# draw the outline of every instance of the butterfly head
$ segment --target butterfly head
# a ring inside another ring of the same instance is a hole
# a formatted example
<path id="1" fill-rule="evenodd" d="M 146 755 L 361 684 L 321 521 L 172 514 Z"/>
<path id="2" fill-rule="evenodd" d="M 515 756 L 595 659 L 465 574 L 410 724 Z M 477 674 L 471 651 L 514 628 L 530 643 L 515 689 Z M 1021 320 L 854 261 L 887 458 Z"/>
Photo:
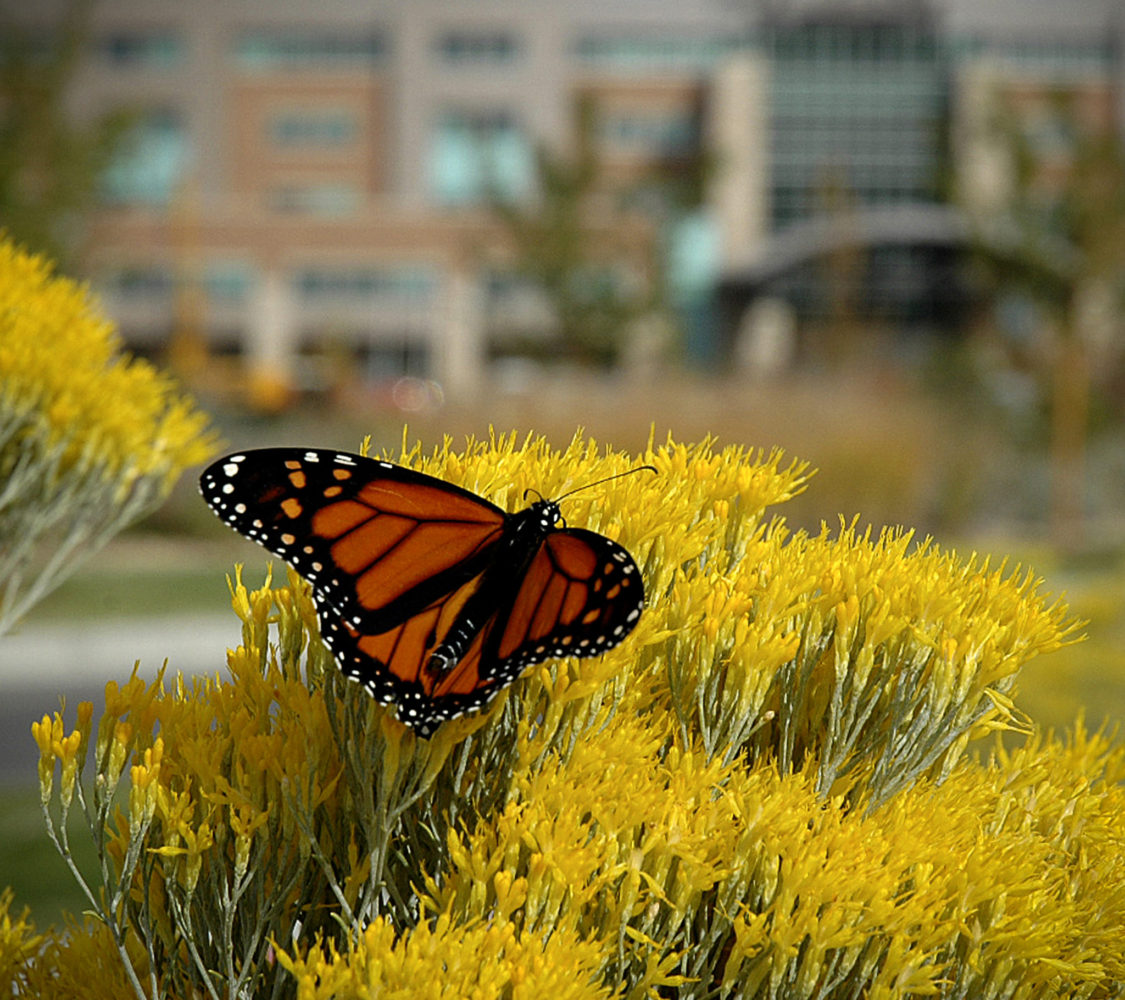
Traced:
<path id="1" fill-rule="evenodd" d="M 523 511 L 523 523 L 537 534 L 545 534 L 552 531 L 561 521 L 565 527 L 565 521 L 562 517 L 558 501 L 541 497 Z"/>
<path id="2" fill-rule="evenodd" d="M 562 517 L 559 505 L 555 500 L 542 499 L 531 506 L 537 513 L 540 526 L 545 530 L 549 530 L 555 527 L 561 520 L 565 526 L 565 521 Z"/>
<path id="3" fill-rule="evenodd" d="M 540 533 L 549 532 L 561 522 L 564 528 L 567 524 L 561 514 L 560 501 L 580 491 L 641 471 L 658 472 L 656 468 L 650 465 L 642 465 L 635 468 L 588 483 L 571 490 L 553 499 L 546 498 L 536 490 L 530 488 L 524 491 L 525 501 L 532 492 L 539 498 L 526 509 L 528 515 L 527 522 L 534 524 Z"/>

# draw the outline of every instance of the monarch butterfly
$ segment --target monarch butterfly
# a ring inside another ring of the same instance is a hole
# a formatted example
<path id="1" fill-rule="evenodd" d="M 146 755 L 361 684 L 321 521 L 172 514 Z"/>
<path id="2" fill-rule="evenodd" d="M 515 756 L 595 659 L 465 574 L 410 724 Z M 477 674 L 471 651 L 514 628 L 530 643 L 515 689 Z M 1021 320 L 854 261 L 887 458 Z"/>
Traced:
<path id="1" fill-rule="evenodd" d="M 312 584 L 322 638 L 346 675 L 358 681 L 380 703 L 397 705 L 398 718 L 426 737 L 443 721 L 481 707 L 530 665 L 557 656 L 594 656 L 616 645 L 634 628 L 644 605 L 644 588 L 636 563 L 624 547 L 590 530 L 557 526 L 561 516 L 558 500 L 542 499 L 513 514 L 464 488 L 388 462 L 325 449 L 269 448 L 231 454 L 210 465 L 200 477 L 201 494 L 220 520 L 288 562 Z"/>

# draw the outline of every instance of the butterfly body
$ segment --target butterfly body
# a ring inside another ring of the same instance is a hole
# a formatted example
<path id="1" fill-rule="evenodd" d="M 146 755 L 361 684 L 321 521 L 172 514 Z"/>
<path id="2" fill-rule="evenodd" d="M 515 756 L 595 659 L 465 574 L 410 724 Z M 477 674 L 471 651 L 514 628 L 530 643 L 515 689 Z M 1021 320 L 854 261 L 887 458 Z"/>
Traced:
<path id="1" fill-rule="evenodd" d="M 278 448 L 243 452 L 218 460 L 201 475 L 201 492 L 216 514 L 233 528 L 291 563 L 312 585 L 322 637 L 346 675 L 358 680 L 377 701 L 396 704 L 400 719 L 427 736 L 441 721 L 481 707 L 532 663 L 564 655 L 593 656 L 620 642 L 634 626 L 643 607 L 643 584 L 630 553 L 602 534 L 561 526 L 558 502 L 542 499 L 512 514 L 463 488 L 390 463 L 323 449 Z"/>
<path id="2" fill-rule="evenodd" d="M 515 592 L 543 540 L 561 517 L 558 505 L 550 501 L 540 501 L 526 509 L 508 516 L 503 533 L 497 545 L 496 556 L 484 571 L 479 583 L 440 642 L 433 647 L 425 668 L 439 678 L 456 664 L 466 653 L 472 641 L 487 621 L 490 612 L 497 606 L 508 606 L 514 600 Z"/>

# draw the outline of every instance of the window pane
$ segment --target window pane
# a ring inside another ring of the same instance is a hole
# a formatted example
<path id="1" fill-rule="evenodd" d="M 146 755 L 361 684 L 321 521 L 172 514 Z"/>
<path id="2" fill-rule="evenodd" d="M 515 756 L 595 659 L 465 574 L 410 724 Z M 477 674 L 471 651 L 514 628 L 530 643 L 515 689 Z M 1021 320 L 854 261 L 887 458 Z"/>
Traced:
<path id="1" fill-rule="evenodd" d="M 248 264 L 238 261 L 229 262 L 212 262 L 207 265 L 204 277 L 204 284 L 208 296 L 213 302 L 232 305 L 244 303 L 248 298 L 255 279 L 253 268 Z"/>
<path id="2" fill-rule="evenodd" d="M 328 268 L 310 267 L 295 273 L 292 283 L 299 297 L 306 301 L 317 301 L 325 299 L 359 301 L 393 301 L 401 303 L 421 303 L 431 298 L 437 287 L 437 277 L 432 269 L 424 266 L 405 265 L 382 268 Z"/>
<path id="3" fill-rule="evenodd" d="M 242 69 L 249 72 L 274 72 L 286 70 L 314 70 L 362 68 L 380 63 L 387 52 L 386 40 L 381 33 L 351 35 L 320 32 L 284 32 L 270 33 L 257 32 L 245 34 L 236 40 L 234 51 L 236 63 Z"/>
<path id="4" fill-rule="evenodd" d="M 519 200 L 527 197 L 532 192 L 534 181 L 534 158 L 528 140 L 513 126 L 509 126 L 493 135 L 487 144 L 485 169 L 488 175 L 486 183 L 490 184 L 496 195 L 506 200 Z"/>
<path id="5" fill-rule="evenodd" d="M 174 281 L 171 272 L 162 266 L 125 266 L 107 273 L 98 284 L 105 295 L 119 298 L 128 301 L 163 301 L 169 299 L 173 291 Z"/>
<path id="6" fill-rule="evenodd" d="M 358 131 L 358 125 L 355 115 L 346 110 L 326 109 L 300 109 L 279 112 L 271 116 L 268 125 L 270 139 L 275 145 L 285 147 L 336 147 L 349 145 L 355 141 Z"/>
<path id="7" fill-rule="evenodd" d="M 477 63 L 508 64 L 515 60 L 519 51 L 519 43 L 515 37 L 505 32 L 473 31 L 450 31 L 440 36 L 435 43 L 435 49 L 443 61 L 454 64 Z"/>
<path id="8" fill-rule="evenodd" d="M 157 111 L 145 115 L 122 144 L 122 149 L 101 178 L 101 194 L 105 203 L 121 205 L 167 205 L 186 174 L 190 158 L 190 146 L 186 130 L 179 116 L 175 112 Z"/>
<path id="9" fill-rule="evenodd" d="M 470 132 L 455 122 L 446 122 L 440 126 L 434 138 L 430 162 L 430 177 L 432 189 L 438 202 L 445 205 L 455 205 L 469 203 L 477 198 L 483 186 L 480 161 Z"/>
<path id="10" fill-rule="evenodd" d="M 145 67 L 161 69 L 170 69 L 182 62 L 185 52 L 184 38 L 170 32 L 116 32 L 102 38 L 98 45 L 99 52 L 106 61 L 119 67 Z"/>
<path id="11" fill-rule="evenodd" d="M 698 125 L 696 117 L 689 111 L 675 111 L 635 110 L 626 112 L 609 112 L 600 117 L 599 131 L 604 142 L 612 149 L 630 153 L 654 156 L 682 156 L 691 153 L 698 145 Z"/>
<path id="12" fill-rule="evenodd" d="M 628 74 L 658 72 L 704 73 L 713 69 L 725 55 L 741 47 L 745 40 L 734 34 L 722 36 L 703 37 L 646 35 L 633 37 L 625 36 L 614 37 L 599 34 L 580 37 L 574 42 L 573 49 L 579 61 L 588 67 Z"/>
<path id="13" fill-rule="evenodd" d="M 484 202 L 490 195 L 506 199 L 517 200 L 527 197 L 534 188 L 535 160 L 531 142 L 506 112 L 492 111 L 452 111 L 441 118 L 432 138 L 428 173 L 433 196 L 440 205 L 453 206 Z"/>
<path id="14" fill-rule="evenodd" d="M 284 213 L 336 216 L 346 215 L 358 209 L 362 200 L 361 193 L 355 186 L 344 183 L 321 183 L 317 184 L 296 184 L 277 187 L 270 192 L 269 205 L 273 210 Z"/>

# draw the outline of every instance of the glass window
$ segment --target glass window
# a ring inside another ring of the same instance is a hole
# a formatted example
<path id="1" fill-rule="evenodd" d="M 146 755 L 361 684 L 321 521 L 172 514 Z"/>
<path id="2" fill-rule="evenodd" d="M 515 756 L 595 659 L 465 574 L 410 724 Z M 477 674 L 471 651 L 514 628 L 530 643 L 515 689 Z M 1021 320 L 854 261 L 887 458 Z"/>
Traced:
<path id="1" fill-rule="evenodd" d="M 295 109 L 277 112 L 270 117 L 268 124 L 268 132 L 273 145 L 289 148 L 324 147 L 337 147 L 349 145 L 355 141 L 359 129 L 355 114 L 347 110 L 337 109 Z"/>
<path id="2" fill-rule="evenodd" d="M 108 273 L 100 283 L 105 295 L 128 300 L 164 300 L 171 296 L 174 285 L 174 280 L 170 270 L 158 265 L 149 266 L 124 266 Z"/>
<path id="3" fill-rule="evenodd" d="M 1031 40 L 1018 38 L 999 44 L 979 43 L 982 48 L 993 48 L 999 55 L 1025 65 L 1034 66 L 1038 71 L 1063 73 L 1093 69 L 1108 70 L 1113 64 L 1115 58 L 1113 42 L 1103 37 L 1079 41 L 1044 39 Z"/>
<path id="4" fill-rule="evenodd" d="M 236 64 L 246 72 L 272 72 L 298 70 L 353 69 L 379 64 L 388 52 L 385 37 L 380 33 L 335 34 L 322 31 L 255 32 L 244 34 L 236 40 L 234 50 Z"/>
<path id="5" fill-rule="evenodd" d="M 424 302 L 431 298 L 437 288 L 437 276 L 432 268 L 421 265 L 404 265 L 384 268 L 344 268 L 310 267 L 295 273 L 293 284 L 300 298 L 313 301 L 322 299 L 364 301 L 377 299 L 401 302 Z"/>
<path id="6" fill-rule="evenodd" d="M 771 72 L 771 158 L 773 223 L 778 228 L 825 210 L 832 187 L 840 188 L 856 204 L 893 204 L 934 198 L 941 156 L 941 123 L 946 113 L 947 86 L 944 56 L 931 32 L 923 27 L 905 24 L 856 24 L 814 24 L 778 33 Z"/>
<path id="7" fill-rule="evenodd" d="M 241 261 L 216 262 L 212 260 L 205 268 L 204 283 L 208 298 L 217 303 L 233 305 L 243 303 L 248 299 L 254 280 L 254 271 L 251 265 Z"/>
<path id="8" fill-rule="evenodd" d="M 634 110 L 626 112 L 606 112 L 599 117 L 599 132 L 603 141 L 612 149 L 660 157 L 688 155 L 698 145 L 698 122 L 696 116 L 688 110 L 661 111 L 649 110 Z"/>
<path id="9" fill-rule="evenodd" d="M 443 61 L 454 64 L 508 64 L 515 60 L 519 53 L 519 42 L 513 35 L 500 31 L 447 31 L 435 41 L 435 49 Z"/>
<path id="10" fill-rule="evenodd" d="M 669 281 L 674 295 L 681 299 L 713 287 L 719 275 L 721 256 L 719 227 L 713 217 L 705 211 L 700 210 L 687 215 L 674 225 L 670 234 L 667 265 Z"/>
<path id="11" fill-rule="evenodd" d="M 97 47 L 104 60 L 118 67 L 144 67 L 162 69 L 171 69 L 182 62 L 186 49 L 183 38 L 173 32 L 157 31 L 153 32 L 114 32 L 101 38 Z"/>
<path id="12" fill-rule="evenodd" d="M 103 201 L 112 205 L 167 205 L 186 175 L 190 160 L 190 145 L 186 129 L 179 115 L 173 111 L 154 111 L 143 116 L 124 140 L 120 150 L 102 176 L 100 187 Z"/>
<path id="13" fill-rule="evenodd" d="M 744 46 L 747 40 L 737 35 L 696 37 L 656 36 L 607 36 L 598 34 L 580 37 L 574 42 L 573 50 L 578 60 L 588 67 L 625 73 L 644 72 L 680 72 L 703 73 L 715 67 L 725 55 Z"/>
<path id="14" fill-rule="evenodd" d="M 99 280 L 98 285 L 103 294 L 132 302 L 163 302 L 170 299 L 176 286 L 177 279 L 172 270 L 161 265 L 127 265 L 108 272 Z M 243 261 L 207 262 L 204 272 L 203 285 L 209 298 L 218 303 L 235 304 L 243 302 L 248 296 L 254 276 L 252 267 Z M 189 275 L 181 274 L 180 280 L 188 280 Z"/>
<path id="15" fill-rule="evenodd" d="M 535 172 L 534 153 L 529 140 L 510 115 L 503 112 L 452 111 L 442 116 L 432 137 L 429 167 L 430 188 L 436 201 L 443 206 L 458 206 L 479 203 L 492 196 L 507 200 L 519 200 L 527 197 L 533 189 Z"/>
<path id="16" fill-rule="evenodd" d="M 290 214 L 305 214 L 325 216 L 339 216 L 346 215 L 358 209 L 362 201 L 361 193 L 354 185 L 336 182 L 280 185 L 271 191 L 268 199 L 270 208 L 278 212 Z"/>

